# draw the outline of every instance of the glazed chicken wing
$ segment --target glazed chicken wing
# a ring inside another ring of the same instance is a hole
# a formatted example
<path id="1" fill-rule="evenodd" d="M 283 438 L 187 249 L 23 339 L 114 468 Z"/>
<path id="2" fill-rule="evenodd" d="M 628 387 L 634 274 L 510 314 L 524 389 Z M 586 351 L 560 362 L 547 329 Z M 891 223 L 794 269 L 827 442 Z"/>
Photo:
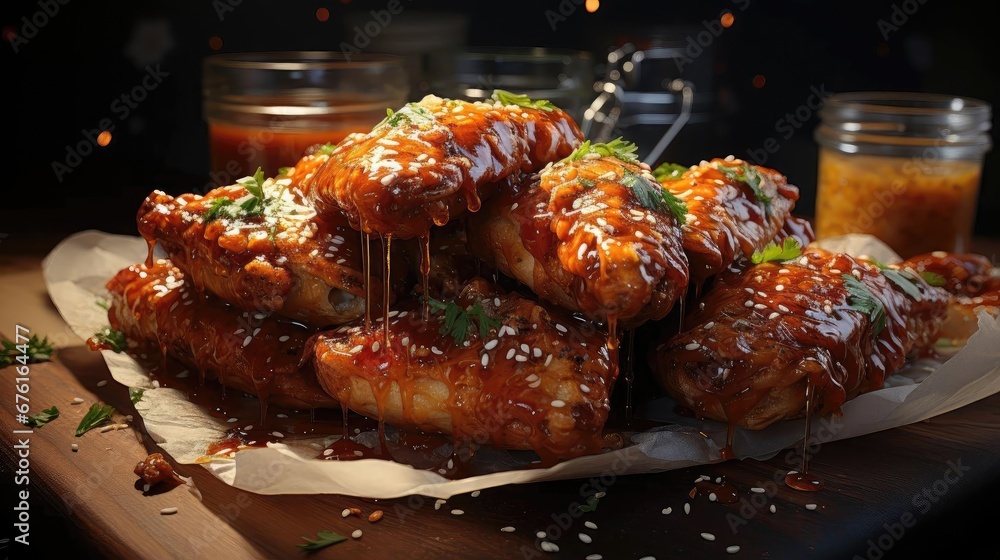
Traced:
<path id="1" fill-rule="evenodd" d="M 804 415 L 807 383 L 812 387 L 812 411 L 820 415 L 838 411 L 845 402 L 861 393 L 881 388 L 885 377 L 900 368 L 909 355 L 932 344 L 947 312 L 947 294 L 915 275 L 891 279 L 875 265 L 841 254 L 810 250 L 791 262 L 769 262 L 742 269 L 730 268 L 721 273 L 699 309 L 689 316 L 686 330 L 654 348 L 650 358 L 654 374 L 672 397 L 700 417 L 758 430 L 780 420 Z"/>
<path id="2" fill-rule="evenodd" d="M 418 102 L 409 104 L 389 116 L 369 133 L 350 135 L 335 148 L 330 159 L 303 183 L 321 215 L 343 211 L 356 229 L 398 239 L 426 236 L 433 225 L 442 225 L 465 210 L 476 211 L 497 183 L 516 173 L 535 171 L 550 161 L 566 156 L 580 143 L 583 134 L 569 115 L 545 102 L 520 102 L 527 106 L 502 101 L 470 102 L 427 96 Z"/>
<path id="3" fill-rule="evenodd" d="M 471 251 L 496 268 L 526 285 L 542 298 L 570 310 L 579 311 L 592 320 L 630 326 L 665 316 L 688 287 L 688 264 L 681 245 L 680 221 L 684 212 L 675 204 L 672 208 L 653 177 L 647 167 L 591 152 L 577 159 L 568 159 L 545 168 L 541 173 L 513 189 L 502 191 L 485 205 L 483 211 L 468 218 Z"/>
<path id="4" fill-rule="evenodd" d="M 773 240 L 785 225 L 799 196 L 797 187 L 787 184 L 786 178 L 776 171 L 731 158 L 717 158 L 693 167 L 680 175 L 662 181 L 663 187 L 687 205 L 688 220 L 683 226 L 683 243 L 690 265 L 691 283 L 698 285 L 739 259 L 750 256 Z"/>
<path id="5" fill-rule="evenodd" d="M 338 402 L 321 389 L 311 368 L 299 368 L 298 363 L 306 342 L 313 332 L 300 324 L 240 310 L 225 304 L 213 297 L 200 293 L 189 284 L 183 272 L 163 258 L 148 267 L 141 263 L 120 271 L 107 285 L 111 298 L 109 313 L 111 327 L 124 333 L 128 339 L 153 346 L 199 372 L 203 379 L 216 379 L 224 386 L 256 395 L 264 407 L 268 403 L 295 408 L 338 407 Z"/>
<path id="6" fill-rule="evenodd" d="M 994 316 L 1000 315 L 1000 277 L 995 270 L 992 262 L 984 256 L 973 254 L 957 254 L 942 252 L 934 252 L 916 256 L 899 263 L 896 267 L 913 270 L 920 274 L 930 274 L 934 283 L 940 283 L 943 289 L 952 294 L 950 302 L 948 318 L 940 333 L 941 337 L 949 339 L 955 343 L 962 343 L 978 330 L 978 315 L 982 310 Z"/>
<path id="7" fill-rule="evenodd" d="M 331 213 L 321 219 L 302 197 L 293 179 L 303 178 L 329 157 L 323 153 L 305 156 L 284 178 L 263 180 L 259 188 L 253 179 L 245 179 L 244 183 L 215 189 L 204 196 L 186 193 L 175 198 L 157 190 L 149 195 L 138 213 L 139 232 L 151 243 L 158 243 L 199 290 L 206 290 L 227 302 L 246 310 L 276 313 L 317 326 L 337 325 L 356 319 L 365 314 L 366 290 L 362 264 L 361 237 L 341 214 Z M 368 288 L 372 294 L 382 295 L 381 282 L 376 276 Z M 251 189 L 260 188 L 262 202 L 248 190 L 247 182 Z M 242 205 L 257 205 L 247 212 Z"/>
<path id="8" fill-rule="evenodd" d="M 515 293 L 503 294 L 483 279 L 473 279 L 453 302 L 436 304 L 427 324 L 420 320 L 418 302 L 392 310 L 389 343 L 385 344 L 380 330 L 365 331 L 360 324 L 348 325 L 317 335 L 314 360 L 321 385 L 347 408 L 397 427 L 451 434 L 457 440 L 514 449 L 532 449 L 548 462 L 600 451 L 602 430 L 609 412 L 609 396 L 616 372 L 604 343 L 605 333 L 593 330 L 587 323 L 562 317 Z"/>

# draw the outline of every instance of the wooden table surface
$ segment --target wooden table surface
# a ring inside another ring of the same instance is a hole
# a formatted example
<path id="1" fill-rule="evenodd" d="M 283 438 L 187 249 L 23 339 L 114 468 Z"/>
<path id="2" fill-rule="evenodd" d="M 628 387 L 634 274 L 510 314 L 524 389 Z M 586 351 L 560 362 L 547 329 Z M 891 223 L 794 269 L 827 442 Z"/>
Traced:
<path id="1" fill-rule="evenodd" d="M 64 324 L 45 294 L 37 250 L 0 252 L 0 331 L 10 336 L 17 323 L 54 339 L 59 347 L 51 363 L 31 365 L 29 398 L 32 412 L 55 404 L 63 416 L 28 435 L 14 419 L 15 369 L 1 369 L 0 399 L 11 412 L 0 415 L 2 495 L 15 520 L 22 490 L 28 489 L 29 548 L 13 540 L 19 533 L 9 522 L 0 533 L 0 553 L 12 557 L 48 557 L 71 546 L 76 558 L 584 558 L 593 553 L 608 558 L 870 558 L 1000 558 L 1000 540 L 994 535 L 994 510 L 1000 498 L 1000 394 L 927 421 L 858 438 L 822 444 L 811 458 L 811 469 L 824 477 L 828 487 L 817 493 L 799 493 L 773 481 L 798 464 L 784 452 L 769 461 L 741 460 L 654 474 L 505 486 L 454 497 L 438 510 L 428 497 L 374 500 L 333 495 L 262 496 L 231 488 L 197 465 L 174 465 L 178 472 L 193 479 L 202 499 L 182 487 L 145 494 L 132 471 L 138 461 L 159 448 L 144 431 L 125 388 L 114 381 L 99 354 L 89 351 Z M 72 432 L 90 402 L 101 400 L 134 417 L 133 428 L 74 437 Z M 688 498 L 695 479 L 700 475 L 724 478 L 738 489 L 742 500 L 731 505 L 713 502 L 703 495 Z M 296 547 L 302 539 L 324 529 L 347 535 L 360 528 L 365 535 L 310 554 Z M 569 507 L 597 489 L 606 492 L 595 511 L 581 514 Z M 340 514 L 346 507 L 359 507 L 365 515 L 380 508 L 386 515 L 376 523 Z M 26 438 L 29 487 L 16 478 Z M 536 531 L 547 531 L 558 552 L 542 552 Z M 175 515 L 160 515 L 164 507 L 178 507 Z M 715 541 L 707 541 L 700 533 L 713 533 Z M 590 535 L 592 543 L 584 543 L 578 534 Z M 741 547 L 734 555 L 725 551 L 733 545 Z M 1000 243 L 987 243 L 987 255 Z M 78 396 L 87 404 L 70 404 Z"/>

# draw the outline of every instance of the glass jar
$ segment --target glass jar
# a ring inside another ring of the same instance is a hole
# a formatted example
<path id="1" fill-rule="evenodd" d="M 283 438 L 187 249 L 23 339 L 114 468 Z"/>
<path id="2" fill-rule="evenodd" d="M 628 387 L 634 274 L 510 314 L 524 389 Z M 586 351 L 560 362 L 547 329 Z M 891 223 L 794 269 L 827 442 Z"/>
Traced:
<path id="1" fill-rule="evenodd" d="M 330 142 L 337 143 L 351 132 L 367 132 L 385 117 L 387 108 L 397 109 L 406 102 L 409 93 L 408 78 L 401 59 L 385 55 L 346 55 L 329 52 L 261 52 L 212 55 L 205 59 L 203 69 L 203 96 L 205 117 L 208 123 L 212 180 L 218 184 L 230 184 L 239 178 L 253 174 L 259 165 L 268 177 L 276 175 L 280 167 L 295 165 L 309 146 Z"/>
<path id="2" fill-rule="evenodd" d="M 585 109 L 594 97 L 593 86 L 595 75 L 590 54 L 583 51 L 534 47 L 512 48 L 479 48 L 455 49 L 433 52 L 428 60 L 429 89 L 431 93 L 446 97 L 475 101 L 488 99 L 496 88 L 526 95 L 532 99 L 547 99 L 576 119 L 581 121 Z"/>
<path id="3" fill-rule="evenodd" d="M 882 92 L 858 92 L 831 95 L 820 112 L 821 123 L 815 133 L 819 154 L 816 215 L 816 234 L 819 239 L 850 233 L 867 233 L 879 238 L 904 258 L 937 250 L 957 252 L 968 251 L 973 231 L 984 155 L 990 150 L 991 106 L 980 100 L 935 94 Z"/>

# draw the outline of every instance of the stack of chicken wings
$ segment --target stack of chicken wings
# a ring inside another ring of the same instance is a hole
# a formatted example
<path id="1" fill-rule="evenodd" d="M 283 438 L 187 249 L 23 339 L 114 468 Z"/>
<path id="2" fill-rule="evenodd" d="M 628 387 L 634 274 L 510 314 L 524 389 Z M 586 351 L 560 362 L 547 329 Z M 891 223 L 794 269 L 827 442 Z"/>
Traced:
<path id="1" fill-rule="evenodd" d="M 152 192 L 138 211 L 138 230 L 151 246 L 148 260 L 120 272 L 109 282 L 111 326 L 138 343 L 154 345 L 211 379 L 271 402 L 302 408 L 343 407 L 397 428 L 449 434 L 457 442 L 534 451 L 548 463 L 600 452 L 621 358 L 618 342 L 625 331 L 653 327 L 660 342 L 637 352 L 664 391 L 698 416 L 755 429 L 805 414 L 807 393 L 817 414 L 835 412 L 849 398 L 878 388 L 909 357 L 932 345 L 956 298 L 928 276 L 973 274 L 974 265 L 944 267 L 940 258 L 891 266 L 805 247 L 813 240 L 809 223 L 792 215 L 799 191 L 781 173 L 730 157 L 688 166 L 666 164 L 654 169 L 637 159 L 635 146 L 621 139 L 605 143 L 586 142 L 573 118 L 549 102 L 498 90 L 490 100 L 473 102 L 428 96 L 392 112 L 369 132 L 352 134 L 339 145 L 315 146 L 275 178 L 260 173 L 202 195 Z M 153 259 L 156 244 L 169 258 Z"/>

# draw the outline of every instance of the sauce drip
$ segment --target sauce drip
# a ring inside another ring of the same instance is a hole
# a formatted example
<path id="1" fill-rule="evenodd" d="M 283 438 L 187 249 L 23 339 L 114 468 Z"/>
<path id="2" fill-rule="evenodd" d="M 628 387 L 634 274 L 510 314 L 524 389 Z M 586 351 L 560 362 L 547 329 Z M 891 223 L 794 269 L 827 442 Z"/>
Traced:
<path id="1" fill-rule="evenodd" d="M 384 335 L 383 344 L 384 348 L 388 349 L 389 345 L 389 322 L 390 300 L 390 290 L 391 282 L 390 278 L 391 268 L 391 246 L 392 236 L 389 234 L 382 237 L 383 265 L 383 283 L 382 306 L 383 331 Z"/>
<path id="2" fill-rule="evenodd" d="M 372 297 L 371 290 L 371 265 L 370 242 L 370 233 L 364 233 L 362 237 L 362 253 L 365 293 L 365 331 L 370 330 L 371 326 L 371 307 Z"/>
<path id="3" fill-rule="evenodd" d="M 420 261 L 419 265 L 421 276 L 421 292 L 424 298 L 422 309 L 422 320 L 426 323 L 429 319 L 429 304 L 426 298 L 429 297 L 429 276 L 431 263 L 430 250 L 430 238 L 429 233 L 419 237 L 418 240 L 420 252 Z"/>
<path id="4" fill-rule="evenodd" d="M 148 268 L 152 267 L 154 263 L 153 259 L 156 242 L 155 238 L 151 237 L 146 237 L 147 249 L 147 254 L 145 262 L 145 266 Z"/>
<path id="5" fill-rule="evenodd" d="M 626 393 L 625 416 L 626 425 L 631 424 L 634 413 L 632 401 L 632 395 L 635 377 L 634 366 L 634 344 L 635 332 L 633 328 L 626 331 L 626 349 L 624 378 L 626 385 Z"/>
<path id="6" fill-rule="evenodd" d="M 791 472 L 786 475 L 785 480 L 786 485 L 796 490 L 809 492 L 813 491 L 817 491 L 823 488 L 825 484 L 821 478 L 808 472 L 808 465 L 809 455 L 808 450 L 811 427 L 813 393 L 811 379 L 807 378 L 805 393 L 805 431 L 802 443 L 802 468 L 801 472 Z"/>

